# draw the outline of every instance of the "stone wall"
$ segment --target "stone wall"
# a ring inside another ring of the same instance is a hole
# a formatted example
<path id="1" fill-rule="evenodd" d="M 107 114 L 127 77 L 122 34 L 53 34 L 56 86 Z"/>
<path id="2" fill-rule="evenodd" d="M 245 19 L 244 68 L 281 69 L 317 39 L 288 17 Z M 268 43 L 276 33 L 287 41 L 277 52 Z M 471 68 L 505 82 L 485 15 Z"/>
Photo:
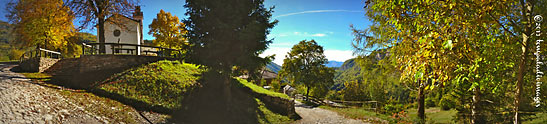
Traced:
<path id="1" fill-rule="evenodd" d="M 19 64 L 19 66 L 22 71 L 29 72 L 43 72 L 53 65 L 57 62 L 59 61 L 59 59 L 47 58 L 41 57 L 37 57 L 39 58 L 30 58 L 23 61 Z"/>
<path id="2" fill-rule="evenodd" d="M 295 112 L 294 99 L 287 99 L 268 95 L 259 93 L 252 91 L 250 88 L 246 87 L 241 88 L 255 97 L 260 99 L 261 101 L 265 103 L 266 107 L 276 113 L 277 113 L 288 116 L 289 118 L 296 119 L 300 119 L 301 117 Z"/>
<path id="3" fill-rule="evenodd" d="M 175 60 L 171 58 L 152 56 L 124 55 L 86 55 L 79 58 L 73 59 L 64 59 L 60 61 L 54 65 L 48 70 L 45 72 L 53 75 L 52 80 L 54 80 L 62 85 L 74 88 L 81 88 L 83 89 L 92 87 L 100 84 L 100 82 L 110 77 L 115 74 L 134 67 L 162 60 Z"/>

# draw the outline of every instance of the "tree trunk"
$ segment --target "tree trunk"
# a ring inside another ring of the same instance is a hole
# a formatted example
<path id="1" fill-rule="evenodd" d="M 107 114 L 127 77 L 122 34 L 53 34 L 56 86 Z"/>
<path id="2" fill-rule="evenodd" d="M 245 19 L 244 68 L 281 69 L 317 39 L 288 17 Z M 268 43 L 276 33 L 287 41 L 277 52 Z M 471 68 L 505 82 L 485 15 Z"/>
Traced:
<path id="1" fill-rule="evenodd" d="M 482 109 L 481 111 L 480 100 L 481 100 L 480 95 L 480 89 L 476 89 L 478 88 L 476 86 L 473 90 L 474 93 L 472 99 L 473 101 L 472 105 L 472 109 L 471 116 L 472 116 L 471 123 L 476 124 L 480 124 L 484 123 L 481 114 Z"/>
<path id="2" fill-rule="evenodd" d="M 308 86 L 305 87 L 307 88 L 306 95 L 306 99 L 304 100 L 309 101 L 309 93 L 310 87 Z"/>
<path id="3" fill-rule="evenodd" d="M 105 16 L 103 15 L 99 15 L 98 18 L 98 28 L 99 44 L 99 53 L 102 54 L 106 53 L 105 42 L 105 33 L 104 35 L 105 31 L 104 28 Z M 102 13 L 103 10 L 100 8 L 98 9 L 99 13 Z"/>
<path id="4" fill-rule="evenodd" d="M 229 76 L 222 75 L 225 76 L 224 79 L 224 86 L 223 84 L 224 90 L 224 94 L 226 98 L 225 97 L 226 106 L 226 110 L 229 114 L 230 113 L 230 109 L 232 104 L 230 103 L 232 103 L 231 98 L 232 100 L 231 83 L 231 77 Z"/>
<path id="5" fill-rule="evenodd" d="M 424 91 L 424 87 L 425 83 L 424 85 L 421 80 L 420 82 L 419 80 L 420 84 L 418 92 L 418 115 L 419 119 L 423 122 L 425 122 L 425 104 L 424 106 L 425 102 L 424 100 L 425 98 Z"/>
<path id="6" fill-rule="evenodd" d="M 520 116 L 518 112 L 520 111 L 519 109 L 521 100 L 522 88 L 522 86 L 524 82 L 524 74 L 526 70 L 526 62 L 528 58 L 529 37 L 531 33 L 532 23 L 531 14 L 533 5 L 531 5 L 530 1 L 526 1 L 526 2 L 521 1 L 521 3 L 524 8 L 522 8 L 522 16 L 524 20 L 524 21 L 528 22 L 523 29 L 522 36 L 522 53 L 520 58 L 521 60 L 519 64 L 519 68 L 517 76 L 516 92 L 515 99 L 515 103 L 514 109 L 515 113 L 514 120 L 514 124 L 519 124 L 520 122 Z"/>

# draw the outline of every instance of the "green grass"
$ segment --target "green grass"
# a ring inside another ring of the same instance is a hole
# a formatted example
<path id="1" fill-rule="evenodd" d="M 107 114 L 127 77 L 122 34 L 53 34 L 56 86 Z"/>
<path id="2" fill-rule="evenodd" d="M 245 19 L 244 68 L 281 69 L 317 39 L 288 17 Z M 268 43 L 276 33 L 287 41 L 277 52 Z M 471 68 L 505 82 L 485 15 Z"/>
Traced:
<path id="1" fill-rule="evenodd" d="M 171 109 L 176 109 L 181 107 L 181 102 L 185 93 L 197 87 L 197 81 L 200 77 L 199 75 L 204 71 L 200 69 L 196 65 L 174 61 L 168 61 L 164 60 L 158 62 L 134 68 L 124 72 L 115 75 L 106 81 L 109 82 L 98 87 L 108 92 L 122 95 L 128 98 L 138 100 L 152 105 L 156 105 Z"/>
<path id="2" fill-rule="evenodd" d="M 532 116 L 532 118 L 535 118 L 533 119 L 522 122 L 525 124 L 543 124 L 547 123 L 547 113 L 537 113 L 537 114 Z"/>
<path id="3" fill-rule="evenodd" d="M 44 73 L 19 73 L 21 74 L 28 78 L 33 79 L 47 79 L 51 78 L 51 75 Z"/>
<path id="4" fill-rule="evenodd" d="M 438 107 L 434 107 L 432 108 L 427 108 L 425 111 L 427 123 L 454 123 L 453 120 L 453 119 L 457 113 L 457 110 L 453 109 L 446 111 L 443 110 Z M 416 108 L 412 108 L 407 110 L 409 112 L 407 112 L 410 118 L 418 118 L 417 115 L 417 110 Z"/>
<path id="5" fill-rule="evenodd" d="M 266 108 L 264 103 L 259 100 L 260 99 L 255 98 L 256 101 L 259 106 L 259 111 L 264 114 L 263 115 L 259 114 L 256 115 L 258 115 L 258 119 L 259 123 L 264 124 L 283 124 L 290 123 L 294 120 L 291 120 L 288 116 L 284 116 L 273 112 Z"/>
<path id="6" fill-rule="evenodd" d="M 269 90 L 263 88 L 259 86 L 247 81 L 244 79 L 237 78 L 237 79 L 242 85 L 247 87 L 251 89 L 252 90 L 257 93 L 264 94 L 271 96 L 274 96 L 287 99 L 290 99 L 288 95 L 282 93 L 276 92 Z"/>
<path id="7" fill-rule="evenodd" d="M 339 113 L 339 114 L 349 118 L 363 120 L 370 122 L 377 123 L 385 123 L 388 121 L 392 121 L 393 119 L 388 115 L 381 114 L 374 112 L 368 111 L 362 108 L 357 107 L 341 108 L 332 107 L 326 106 L 319 106 L 319 108 L 321 108 L 333 111 Z"/>

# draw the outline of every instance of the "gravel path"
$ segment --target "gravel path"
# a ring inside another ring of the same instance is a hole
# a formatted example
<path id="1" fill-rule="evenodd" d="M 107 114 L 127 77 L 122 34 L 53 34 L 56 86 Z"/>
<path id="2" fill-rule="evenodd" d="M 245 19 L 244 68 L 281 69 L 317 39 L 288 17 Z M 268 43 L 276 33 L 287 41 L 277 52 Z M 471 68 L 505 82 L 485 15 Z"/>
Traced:
<path id="1" fill-rule="evenodd" d="M 311 107 L 301 103 L 297 101 L 295 101 L 296 105 L 295 106 L 295 110 L 302 118 L 302 119 L 295 122 L 297 124 L 364 124 L 365 122 L 358 120 L 353 119 L 345 118 L 337 113 L 332 111 L 327 110 L 316 107 Z"/>
<path id="2" fill-rule="evenodd" d="M 4 123 L 8 124 L 15 123 L 35 123 L 39 124 L 48 123 L 93 123 L 91 124 L 100 123 L 110 123 L 102 117 L 96 116 L 87 112 L 81 107 L 72 103 L 52 89 L 43 87 L 34 83 L 29 79 L 24 78 L 21 74 L 14 73 L 9 70 L 16 65 L 0 64 L 0 123 Z"/>

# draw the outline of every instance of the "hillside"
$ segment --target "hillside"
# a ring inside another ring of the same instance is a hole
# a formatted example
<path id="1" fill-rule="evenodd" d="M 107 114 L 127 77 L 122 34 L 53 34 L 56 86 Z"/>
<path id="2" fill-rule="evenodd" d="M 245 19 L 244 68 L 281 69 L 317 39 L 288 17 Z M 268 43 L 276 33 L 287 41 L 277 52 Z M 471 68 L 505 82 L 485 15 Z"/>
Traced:
<path id="1" fill-rule="evenodd" d="M 345 62 L 333 61 L 328 61 L 327 65 L 326 63 L 325 66 L 330 67 L 339 67 L 343 65 L 344 63 Z"/>
<path id="2" fill-rule="evenodd" d="M 0 21 L 0 43 L 8 43 L 9 39 L 9 37 L 11 30 L 11 26 L 8 22 Z"/>
<path id="3" fill-rule="evenodd" d="M 273 71 L 273 72 L 277 73 L 281 70 L 281 66 L 273 62 L 270 63 L 266 65 L 267 70 Z"/>
<path id="4" fill-rule="evenodd" d="M 360 80 L 362 79 L 362 75 L 360 75 L 361 69 L 361 68 L 357 62 L 356 63 L 356 58 L 353 58 L 346 61 L 341 65 L 339 69 L 337 69 L 335 75 L 334 79 L 336 84 L 345 83 L 343 82 L 355 80 Z"/>
<path id="5" fill-rule="evenodd" d="M 106 83 L 99 86 L 97 90 L 101 90 L 107 92 L 108 96 L 118 96 L 117 100 L 126 101 L 137 108 L 146 108 L 145 110 L 172 115 L 174 117 L 183 117 L 168 119 L 168 122 L 209 123 L 218 123 L 223 119 L 227 119 L 226 114 L 218 110 L 228 107 L 238 110 L 229 115 L 235 115 L 231 119 L 243 123 L 288 123 L 292 121 L 287 115 L 282 115 L 273 111 L 266 107 L 267 103 L 250 94 L 240 90 L 237 86 L 249 87 L 254 92 L 270 96 L 275 96 L 283 98 L 289 98 L 285 94 L 273 92 L 262 88 L 244 80 L 233 80 L 236 86 L 232 87 L 232 92 L 230 97 L 234 98 L 235 103 L 229 106 L 222 102 L 225 95 L 222 87 L 215 87 L 218 85 L 206 85 L 201 81 L 218 81 L 211 76 L 205 76 L 201 74 L 206 72 L 196 65 L 177 61 L 167 61 L 165 60 L 133 68 L 115 75 L 105 81 Z M 241 110 L 250 110 L 248 111 L 239 111 Z"/>
<path id="6" fill-rule="evenodd" d="M 361 73 L 363 68 L 361 66 L 356 58 L 352 58 L 344 62 L 336 71 L 334 79 L 335 81 L 335 87 L 332 89 L 339 89 L 340 84 L 342 84 L 347 81 L 359 81 L 363 80 L 363 76 Z M 372 64 L 375 64 L 380 60 L 386 57 L 386 53 L 382 52 L 378 52 L 383 50 L 379 50 L 373 52 L 364 58 Z M 373 69 L 377 66 L 370 65 L 372 66 L 367 66 L 373 68 L 367 68 L 368 70 Z"/>

